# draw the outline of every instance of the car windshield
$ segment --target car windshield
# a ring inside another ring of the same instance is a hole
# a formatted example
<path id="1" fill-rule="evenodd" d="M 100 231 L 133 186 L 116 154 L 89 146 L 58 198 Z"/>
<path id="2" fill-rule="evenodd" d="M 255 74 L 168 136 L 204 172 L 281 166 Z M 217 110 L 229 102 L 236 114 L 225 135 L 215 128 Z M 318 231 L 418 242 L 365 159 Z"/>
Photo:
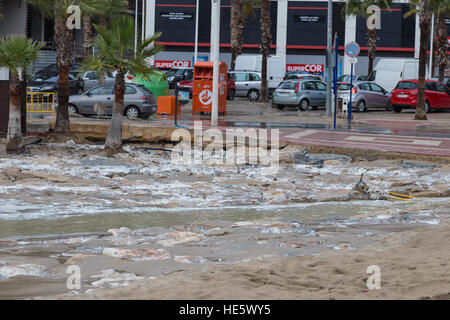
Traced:
<path id="1" fill-rule="evenodd" d="M 288 82 L 283 82 L 279 85 L 278 89 L 281 89 L 294 90 L 296 86 L 296 82 L 292 82 L 290 81 Z"/>
<path id="2" fill-rule="evenodd" d="M 346 83 L 339 83 L 338 86 L 338 90 L 350 90 L 351 86 L 350 84 Z"/>
<path id="3" fill-rule="evenodd" d="M 51 74 L 45 73 L 39 73 L 29 78 L 29 81 L 34 82 L 56 82 L 58 78 L 58 77 Z"/>
<path id="4" fill-rule="evenodd" d="M 396 87 L 396 89 L 405 90 L 413 90 L 418 88 L 418 84 L 414 82 L 399 82 Z"/>
<path id="5" fill-rule="evenodd" d="M 187 71 L 190 71 L 186 69 L 180 69 L 176 71 L 175 75 L 178 76 L 184 76 Z"/>

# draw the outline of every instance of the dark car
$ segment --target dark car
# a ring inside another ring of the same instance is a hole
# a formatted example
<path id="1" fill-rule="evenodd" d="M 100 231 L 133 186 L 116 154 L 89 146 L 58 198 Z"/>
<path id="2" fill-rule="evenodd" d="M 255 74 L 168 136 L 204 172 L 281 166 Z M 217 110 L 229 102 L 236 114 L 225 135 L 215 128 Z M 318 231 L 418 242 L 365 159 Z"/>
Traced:
<path id="1" fill-rule="evenodd" d="M 55 100 L 58 87 L 58 80 L 59 76 L 49 73 L 39 73 L 29 78 L 27 84 L 27 88 L 28 92 L 33 91 L 31 92 L 55 93 Z M 83 80 L 69 73 L 69 85 L 70 95 L 82 94 L 83 90 Z M 44 98 L 47 95 L 43 94 Z"/>
<path id="2" fill-rule="evenodd" d="M 170 89 L 174 89 L 177 83 L 186 79 L 192 78 L 193 74 L 193 69 L 191 68 L 184 68 L 178 70 L 172 75 L 167 77 L 168 82 L 169 86 Z"/>
<path id="3" fill-rule="evenodd" d="M 58 73 L 58 68 L 57 64 L 51 64 L 36 72 L 35 75 L 42 74 L 40 73 L 49 74 L 57 75 Z M 69 73 L 75 76 L 76 76 L 81 72 L 80 67 L 81 69 L 81 64 L 77 63 L 72 63 L 70 68 Z"/>

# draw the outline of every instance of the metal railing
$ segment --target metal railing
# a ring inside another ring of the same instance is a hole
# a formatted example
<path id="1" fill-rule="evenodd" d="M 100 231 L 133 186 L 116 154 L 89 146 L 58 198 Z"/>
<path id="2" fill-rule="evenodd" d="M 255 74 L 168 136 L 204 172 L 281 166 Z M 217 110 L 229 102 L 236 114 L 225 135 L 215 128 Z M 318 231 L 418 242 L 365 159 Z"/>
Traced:
<path id="1" fill-rule="evenodd" d="M 50 114 L 54 121 L 55 109 L 55 92 L 33 92 L 33 90 L 27 87 L 27 101 L 26 106 L 27 116 L 29 115 L 31 120 L 34 114 Z"/>

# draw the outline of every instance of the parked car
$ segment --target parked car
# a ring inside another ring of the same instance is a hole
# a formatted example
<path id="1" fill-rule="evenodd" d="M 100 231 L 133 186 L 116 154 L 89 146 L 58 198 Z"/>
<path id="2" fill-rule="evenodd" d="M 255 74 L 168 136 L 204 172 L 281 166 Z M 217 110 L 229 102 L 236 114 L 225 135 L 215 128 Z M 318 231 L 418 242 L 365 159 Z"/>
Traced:
<path id="1" fill-rule="evenodd" d="M 106 115 L 111 116 L 113 107 L 114 97 L 114 84 L 108 84 L 95 87 L 79 95 L 69 97 L 69 112 L 77 113 L 82 115 L 89 116 L 97 114 L 94 109 L 94 105 L 97 103 L 103 106 L 106 111 Z M 124 115 L 131 119 L 142 117 L 147 117 L 157 111 L 157 105 L 153 93 L 142 85 L 132 84 L 126 84 L 126 89 L 124 97 Z"/>
<path id="2" fill-rule="evenodd" d="M 37 73 L 37 74 L 29 78 L 27 84 L 27 90 L 35 92 L 42 92 L 55 93 L 55 100 L 58 87 L 58 82 L 59 76 L 51 73 Z M 69 86 L 70 94 L 73 95 L 81 94 L 83 91 L 83 83 L 82 79 L 71 74 L 69 74 Z"/>
<path id="3" fill-rule="evenodd" d="M 368 81 L 375 82 L 380 85 L 387 90 L 391 92 L 395 87 L 400 80 L 417 79 L 419 75 L 418 76 L 419 63 L 418 59 L 414 59 L 408 58 L 404 59 L 398 58 L 397 59 L 381 58 L 377 63 L 374 69 L 367 79 Z M 426 78 L 428 78 L 428 72 L 426 72 Z"/>
<path id="4" fill-rule="evenodd" d="M 231 80 L 228 76 L 226 86 L 227 97 L 227 100 L 234 100 L 235 95 L 236 91 L 235 81 L 232 79 Z M 177 85 L 178 89 L 182 91 L 189 91 L 189 98 L 192 99 L 192 97 L 193 79 L 188 79 L 190 80 L 186 80 L 180 81 Z"/>
<path id="5" fill-rule="evenodd" d="M 51 74 L 55 76 L 58 75 L 58 68 L 57 64 L 51 64 L 47 66 L 36 72 L 35 73 L 34 75 L 39 75 L 40 73 Z M 74 76 L 77 76 L 80 72 L 81 64 L 77 63 L 72 63 L 68 72 Z"/>
<path id="6" fill-rule="evenodd" d="M 97 71 L 85 71 L 80 74 L 81 79 L 84 81 L 84 90 L 88 90 L 94 87 L 99 85 L 99 75 Z M 102 84 L 113 84 L 115 83 L 115 79 L 109 71 L 105 75 L 104 83 Z"/>
<path id="7" fill-rule="evenodd" d="M 248 97 L 251 101 L 255 101 L 259 100 L 260 95 L 261 83 L 261 74 L 257 72 L 251 71 L 228 71 L 228 78 L 233 79 L 235 83 L 236 93 L 235 91 L 236 96 L 244 97 Z"/>
<path id="8" fill-rule="evenodd" d="M 337 82 L 346 83 L 350 83 L 351 75 L 347 74 L 345 74 L 341 76 L 337 79 Z M 367 81 L 368 77 L 364 75 L 353 75 L 353 82 L 356 82 Z"/>
<path id="9" fill-rule="evenodd" d="M 396 112 L 400 112 L 404 109 L 415 109 L 417 104 L 418 80 L 400 80 L 392 93 L 391 103 L 392 109 Z M 425 106 L 426 112 L 430 112 L 433 109 L 441 109 L 450 108 L 450 89 L 441 82 L 433 80 L 425 80 L 425 100 L 426 98 Z"/>
<path id="10" fill-rule="evenodd" d="M 286 106 L 296 106 L 300 111 L 306 111 L 310 105 L 314 110 L 319 106 L 324 106 L 326 102 L 326 84 L 320 81 L 314 80 L 286 80 L 280 83 L 280 84 L 274 92 L 272 99 L 272 107 L 278 107 L 278 109 L 282 109 Z"/>
<path id="11" fill-rule="evenodd" d="M 174 89 L 177 83 L 186 79 L 192 78 L 193 74 L 193 68 L 181 68 L 183 69 L 178 69 L 175 73 L 167 78 L 169 86 L 169 89 Z"/>
<path id="12" fill-rule="evenodd" d="M 311 73 L 305 71 L 301 71 L 297 70 L 296 71 L 292 71 L 286 72 L 283 78 L 283 81 L 288 79 L 289 77 L 290 76 L 295 74 L 304 75 L 311 75 Z"/>
<path id="13" fill-rule="evenodd" d="M 322 81 L 322 79 L 320 76 L 309 74 L 293 74 L 289 76 L 288 76 L 287 80 L 303 80 L 301 79 L 308 80 L 315 80 Z"/>
<path id="14" fill-rule="evenodd" d="M 359 112 L 365 112 L 369 108 L 382 108 L 386 110 L 390 110 L 390 104 L 391 94 L 383 88 L 377 84 L 369 82 L 362 82 L 354 85 L 352 89 L 352 110 L 355 110 Z M 348 82 L 348 86 L 347 90 L 342 90 L 344 88 L 344 84 L 342 83 L 338 86 L 338 91 L 341 97 L 348 103 L 350 98 L 350 85 Z M 340 86 L 341 90 L 339 90 Z"/>
<path id="15" fill-rule="evenodd" d="M 280 56 L 269 56 L 267 60 L 267 88 L 269 97 L 283 79 L 283 76 L 285 72 L 285 59 Z M 262 69 L 261 71 L 262 63 L 262 55 L 254 55 L 244 54 L 240 55 L 236 58 L 234 70 L 250 71 L 258 73 L 260 76 Z"/>

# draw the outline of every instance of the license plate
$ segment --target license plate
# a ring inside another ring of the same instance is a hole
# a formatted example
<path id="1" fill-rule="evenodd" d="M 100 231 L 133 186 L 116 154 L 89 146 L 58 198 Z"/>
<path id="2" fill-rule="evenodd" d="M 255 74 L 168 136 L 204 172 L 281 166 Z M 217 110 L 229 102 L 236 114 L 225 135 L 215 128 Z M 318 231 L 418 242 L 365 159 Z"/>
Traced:
<path id="1" fill-rule="evenodd" d="M 409 96 L 405 94 L 399 94 L 398 97 L 401 98 L 406 98 Z"/>

